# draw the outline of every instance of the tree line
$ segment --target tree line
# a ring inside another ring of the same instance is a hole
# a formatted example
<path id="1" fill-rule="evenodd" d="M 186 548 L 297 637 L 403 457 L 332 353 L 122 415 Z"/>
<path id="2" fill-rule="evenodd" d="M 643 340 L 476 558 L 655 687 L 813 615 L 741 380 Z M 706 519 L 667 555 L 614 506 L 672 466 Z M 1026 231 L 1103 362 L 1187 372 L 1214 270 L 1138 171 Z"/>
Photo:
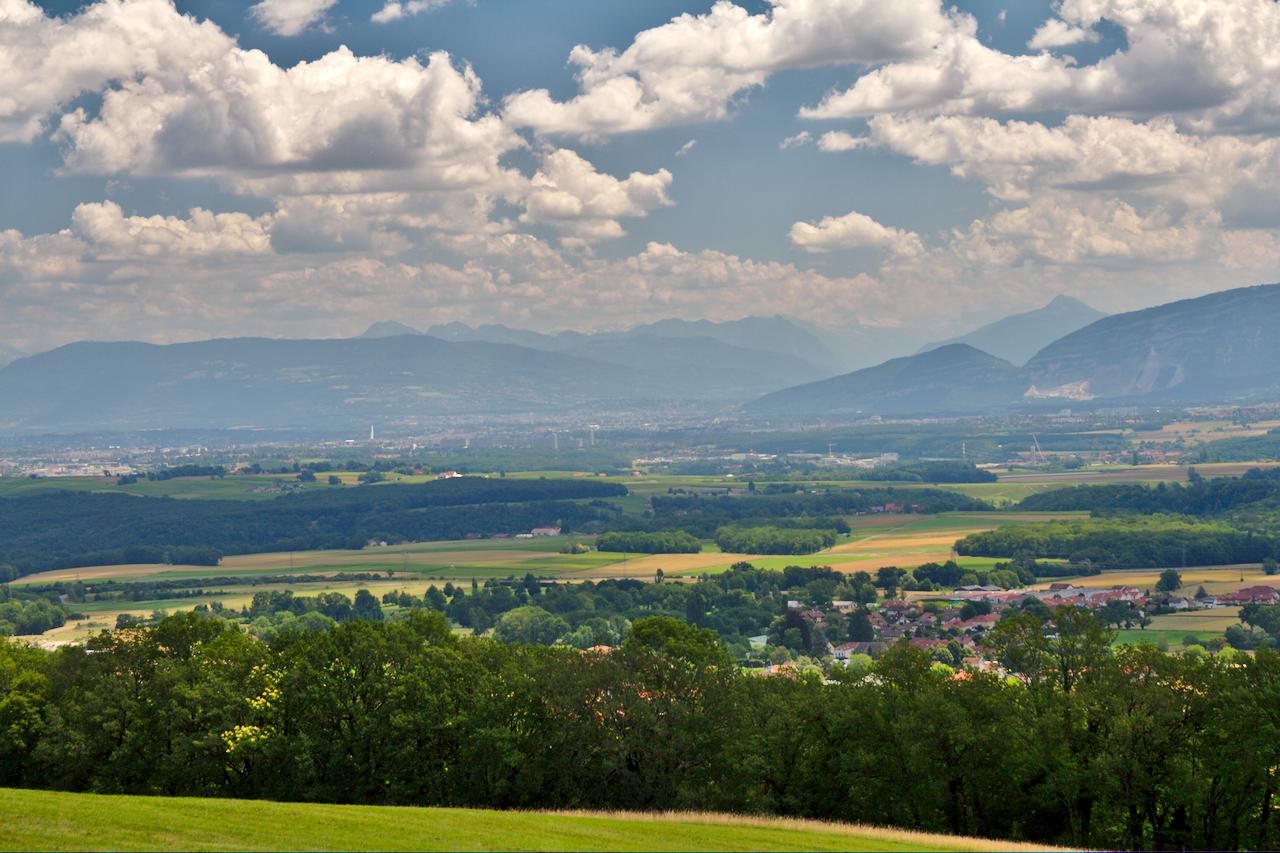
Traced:
<path id="1" fill-rule="evenodd" d="M 1262 561 L 1276 556 L 1280 548 L 1273 536 L 1235 528 L 1219 522 L 1189 520 L 1183 517 L 1152 515 L 1111 517 L 1012 525 L 969 535 L 957 541 L 955 549 L 959 555 L 1008 558 L 1024 556 L 1065 559 L 1075 563 L 1087 563 L 1096 568 L 1137 568 L 1184 565 L 1221 565 Z"/>
<path id="2" fill-rule="evenodd" d="M 151 626 L 98 636 L 86 647 L 48 651 L 0 645 L 0 784 L 95 792 L 263 798 L 292 801 L 511 808 L 691 809 L 791 815 L 1106 849 L 1275 849 L 1280 843 L 1274 767 L 1280 764 L 1280 654 L 1265 648 L 1250 656 L 1169 655 L 1151 647 L 1110 647 L 1112 636 L 1088 613 L 1061 608 L 1049 621 L 1029 612 L 1005 620 L 993 633 L 993 650 L 1020 678 L 953 670 L 908 645 L 895 646 L 874 663 L 819 676 L 758 677 L 733 666 L 712 632 L 659 616 L 635 621 L 620 646 L 607 653 L 459 638 L 440 615 L 417 610 L 396 621 L 353 620 L 321 633 L 286 631 L 264 643 L 217 619 L 186 613 Z"/>
<path id="3" fill-rule="evenodd" d="M 596 541 L 597 550 L 615 552 L 630 552 L 654 554 L 671 553 L 699 553 L 702 549 L 702 544 L 697 538 L 684 531 L 654 531 L 650 532 L 611 532 L 600 535 Z"/>

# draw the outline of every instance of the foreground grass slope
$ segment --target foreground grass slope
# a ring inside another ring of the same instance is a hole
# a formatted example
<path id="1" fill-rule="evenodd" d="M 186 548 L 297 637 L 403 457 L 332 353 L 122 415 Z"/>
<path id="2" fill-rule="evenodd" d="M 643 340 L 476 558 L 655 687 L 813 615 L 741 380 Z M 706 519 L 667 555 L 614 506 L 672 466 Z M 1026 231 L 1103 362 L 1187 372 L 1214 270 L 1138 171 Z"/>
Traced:
<path id="1" fill-rule="evenodd" d="M 112 796 L 0 789 L 0 849 L 9 850 L 596 850 L 809 850 L 816 851 L 1001 850 L 1033 849 L 1005 843 L 837 824 L 703 814 L 657 814 L 545 813 L 280 803 L 237 800 Z"/>

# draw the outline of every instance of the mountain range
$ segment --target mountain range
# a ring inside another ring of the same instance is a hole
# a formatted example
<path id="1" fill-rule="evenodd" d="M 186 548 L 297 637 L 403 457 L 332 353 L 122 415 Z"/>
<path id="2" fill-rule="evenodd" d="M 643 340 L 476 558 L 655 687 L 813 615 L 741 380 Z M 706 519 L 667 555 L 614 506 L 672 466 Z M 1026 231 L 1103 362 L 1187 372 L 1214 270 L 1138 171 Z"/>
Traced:
<path id="1" fill-rule="evenodd" d="M 857 415 L 910 415 L 997 411 L 1081 403 L 1221 402 L 1280 399 L 1280 284 L 1230 290 L 1094 320 L 1055 339 L 1047 337 L 1098 312 L 1074 300 L 1058 298 L 1042 309 L 1005 319 L 914 355 L 901 354 L 906 334 L 879 349 L 890 360 L 842 374 L 859 344 L 887 331 L 853 327 L 838 334 L 783 317 L 756 317 L 727 322 L 665 320 L 620 332 L 547 334 L 497 325 L 473 327 L 458 323 L 434 326 L 424 333 L 393 320 L 375 324 L 358 338 L 319 340 L 236 338 L 173 344 L 80 342 L 0 366 L 0 431 L 238 427 L 344 429 L 370 424 L 407 425 L 442 416 L 512 416 L 665 411 L 674 406 L 712 416 L 734 412 L 772 420 Z M 1046 344 L 1022 365 L 1022 356 L 1036 334 Z"/>
<path id="2" fill-rule="evenodd" d="M 0 430 L 47 431 L 205 427 L 345 429 L 376 422 L 387 426 L 443 416 L 544 414 L 694 405 L 713 414 L 766 392 L 823 376 L 823 369 L 790 354 L 738 346 L 707 336 L 667 337 L 640 331 L 625 334 L 545 336 L 556 344 L 536 347 L 468 338 L 463 329 L 452 329 L 455 341 L 419 333 L 401 324 L 379 323 L 358 338 L 319 340 L 235 338 L 166 345 L 127 342 L 80 342 L 19 360 L 0 370 Z"/>
<path id="3" fill-rule="evenodd" d="M 1238 402 L 1280 399 L 1280 283 L 1229 290 L 1140 310 L 1104 317 L 1047 343 L 1021 367 L 965 344 L 955 343 L 821 381 L 770 393 L 744 407 L 749 413 L 769 417 L 813 418 L 831 414 L 897 415 L 1002 410 L 1057 403 L 1099 401 L 1128 404 L 1178 402 Z"/>

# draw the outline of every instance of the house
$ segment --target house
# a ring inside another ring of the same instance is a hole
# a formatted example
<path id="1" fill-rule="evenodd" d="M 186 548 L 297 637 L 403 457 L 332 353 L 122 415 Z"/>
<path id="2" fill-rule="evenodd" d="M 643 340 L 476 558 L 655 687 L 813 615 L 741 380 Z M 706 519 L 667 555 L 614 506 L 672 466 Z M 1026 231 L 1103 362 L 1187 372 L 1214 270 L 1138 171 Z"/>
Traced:
<path id="1" fill-rule="evenodd" d="M 855 602 L 843 600 L 832 601 L 832 606 L 837 612 L 846 613 L 855 609 Z"/>
<path id="2" fill-rule="evenodd" d="M 450 470 L 441 473 L 436 476 L 436 480 L 459 478 L 463 476 L 458 471 Z"/>
<path id="3" fill-rule="evenodd" d="M 535 527 L 530 531 L 530 535 L 534 537 L 553 536 L 559 535 L 561 532 L 561 527 Z"/>
<path id="4" fill-rule="evenodd" d="M 880 642 L 847 642 L 835 647 L 833 654 L 834 659 L 838 661 L 846 661 L 856 655 L 865 654 L 872 657 L 876 657 L 888 647 L 886 643 Z"/>
<path id="5" fill-rule="evenodd" d="M 954 627 L 962 631 L 967 632 L 978 630 L 985 630 L 995 625 L 1000 620 L 1000 614 L 994 613 L 972 616 L 970 619 L 958 622 Z"/>
<path id="6" fill-rule="evenodd" d="M 1250 603 L 1271 604 L 1280 602 L 1280 591 L 1274 588 L 1265 586 L 1252 586 L 1218 596 L 1217 600 L 1219 604 L 1241 605 Z"/>

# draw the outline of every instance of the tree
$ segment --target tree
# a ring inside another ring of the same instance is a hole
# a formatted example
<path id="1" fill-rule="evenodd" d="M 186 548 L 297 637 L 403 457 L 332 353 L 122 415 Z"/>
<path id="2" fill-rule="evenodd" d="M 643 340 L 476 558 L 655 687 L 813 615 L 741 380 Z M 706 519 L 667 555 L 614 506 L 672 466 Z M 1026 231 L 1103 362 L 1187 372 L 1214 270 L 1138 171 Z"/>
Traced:
<path id="1" fill-rule="evenodd" d="M 850 642 L 871 642 L 875 640 L 875 630 L 870 620 L 866 608 L 860 607 L 852 611 L 848 618 L 848 634 Z"/>
<path id="2" fill-rule="evenodd" d="M 356 592 L 353 607 L 356 618 L 374 621 L 381 621 L 384 616 L 381 606 L 376 597 L 367 589 L 361 589 Z"/>
<path id="3" fill-rule="evenodd" d="M 1175 569 L 1167 569 L 1162 571 L 1154 589 L 1160 592 L 1173 592 L 1182 586 L 1182 580 L 1180 572 Z"/>
<path id="4" fill-rule="evenodd" d="M 875 585 L 883 589 L 887 599 L 891 599 L 896 596 L 897 588 L 904 571 L 895 567 L 881 567 L 877 572 Z"/>
<path id="5" fill-rule="evenodd" d="M 1273 576 L 1280 572 L 1280 562 L 1270 556 L 1263 560 L 1263 571 L 1268 576 Z"/>
<path id="6" fill-rule="evenodd" d="M 330 474 L 328 477 L 328 484 L 332 486 L 337 485 L 341 485 L 342 481 L 340 477 L 334 474 Z"/>
<path id="7" fill-rule="evenodd" d="M 673 618 L 655 616 L 637 620 L 632 624 L 623 645 L 624 651 L 634 651 L 642 649 L 683 660 L 701 667 L 710 666 L 729 666 L 732 662 L 727 652 L 714 631 L 690 625 Z"/>
<path id="8" fill-rule="evenodd" d="M 299 482 L 308 483 L 315 482 L 317 478 L 313 472 L 309 470 L 303 470 L 297 475 L 297 479 Z"/>
<path id="9" fill-rule="evenodd" d="M 540 607 L 531 605 L 525 605 L 506 612 L 497 621 L 494 626 L 494 638 L 500 642 L 512 644 L 528 644 L 551 645 L 569 631 L 569 625 L 564 619 L 551 613 Z"/>

